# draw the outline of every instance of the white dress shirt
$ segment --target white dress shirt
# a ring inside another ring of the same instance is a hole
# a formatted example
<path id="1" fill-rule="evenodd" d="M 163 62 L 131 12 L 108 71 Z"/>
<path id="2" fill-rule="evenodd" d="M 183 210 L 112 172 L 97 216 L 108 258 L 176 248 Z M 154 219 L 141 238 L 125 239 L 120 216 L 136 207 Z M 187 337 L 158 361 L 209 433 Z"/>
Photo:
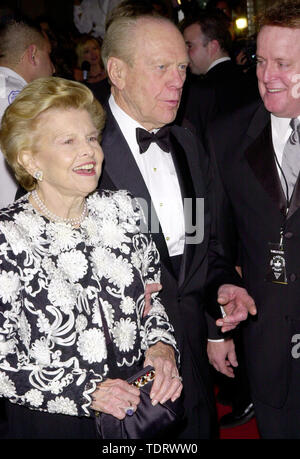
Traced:
<path id="1" fill-rule="evenodd" d="M 21 76 L 9 68 L 0 66 L 0 120 L 1 120 L 5 110 L 27 83 Z M 2 152 L 0 151 L 0 209 L 10 204 L 14 201 L 18 185 L 13 176 L 12 172 L 8 167 Z"/>
<path id="2" fill-rule="evenodd" d="M 143 178 L 148 189 L 164 235 L 170 256 L 180 255 L 184 252 L 185 236 L 185 231 L 183 205 L 181 193 L 176 171 L 171 154 L 165 152 L 155 143 L 151 143 L 146 153 L 140 154 L 138 144 L 136 138 L 136 127 L 144 128 L 138 122 L 133 119 L 119 107 L 111 94 L 109 101 L 110 108 L 127 142 Z"/>

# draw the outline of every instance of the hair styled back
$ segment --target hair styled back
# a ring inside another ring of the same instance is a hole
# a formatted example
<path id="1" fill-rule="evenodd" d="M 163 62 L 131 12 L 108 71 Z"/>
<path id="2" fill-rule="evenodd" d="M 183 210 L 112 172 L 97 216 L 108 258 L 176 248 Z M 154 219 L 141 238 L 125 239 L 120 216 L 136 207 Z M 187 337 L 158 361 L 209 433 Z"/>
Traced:
<path id="1" fill-rule="evenodd" d="M 84 35 L 80 37 L 76 46 L 77 63 L 80 68 L 82 63 L 85 59 L 84 55 L 84 51 L 85 45 L 89 42 L 93 42 L 98 48 L 101 52 L 101 48 L 100 44 L 97 39 L 90 35 Z"/>
<path id="2" fill-rule="evenodd" d="M 195 16 L 191 17 L 187 17 L 180 25 L 180 30 L 183 32 L 185 29 L 193 24 L 197 24 L 201 27 L 201 31 L 204 37 L 204 41 L 203 44 L 206 45 L 213 40 L 217 40 L 221 49 L 225 52 L 230 53 L 232 45 L 232 40 L 230 32 L 230 20 L 219 8 L 214 10 L 202 11 Z"/>
<path id="3" fill-rule="evenodd" d="M 105 119 L 105 113 L 99 102 L 94 98 L 93 94 L 86 86 L 81 83 L 56 77 L 48 77 L 34 80 L 23 89 L 12 103 L 7 108 L 4 114 L 1 122 L 0 137 L 0 147 L 8 163 L 13 170 L 17 180 L 25 189 L 29 191 L 35 188 L 36 183 L 36 179 L 29 174 L 18 161 L 19 153 L 26 150 L 32 151 L 33 153 L 38 154 L 35 150 L 36 141 L 39 135 L 39 116 L 47 110 L 54 109 L 66 110 L 71 109 L 86 110 L 90 115 L 94 125 L 100 133 L 104 127 Z"/>
<path id="4" fill-rule="evenodd" d="M 35 44 L 39 49 L 43 49 L 46 44 L 46 40 L 41 31 L 37 28 L 22 21 L 12 20 L 0 26 L 0 64 L 14 66 L 18 64 L 26 50 L 30 45 Z"/>
<path id="5" fill-rule="evenodd" d="M 267 26 L 275 26 L 291 28 L 300 28 L 300 0 L 281 0 L 278 1 L 259 15 L 258 22 L 260 28 Z"/>
<path id="6" fill-rule="evenodd" d="M 136 45 L 136 35 L 139 27 L 142 26 L 143 21 L 147 20 L 171 24 L 176 27 L 171 20 L 158 14 L 142 14 L 144 15 L 128 16 L 122 16 L 116 17 L 110 24 L 103 39 L 102 48 L 102 58 L 105 70 L 107 71 L 107 62 L 110 57 L 115 57 L 121 59 L 129 65 L 133 64 Z"/>

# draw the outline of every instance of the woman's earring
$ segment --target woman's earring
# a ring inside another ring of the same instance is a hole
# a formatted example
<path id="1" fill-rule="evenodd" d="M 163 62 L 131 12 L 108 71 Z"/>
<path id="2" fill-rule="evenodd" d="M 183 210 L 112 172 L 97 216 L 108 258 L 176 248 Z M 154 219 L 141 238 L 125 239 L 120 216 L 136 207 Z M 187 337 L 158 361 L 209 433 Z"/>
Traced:
<path id="1" fill-rule="evenodd" d="M 43 171 L 39 170 L 34 173 L 34 178 L 39 181 L 42 181 L 43 179 Z"/>

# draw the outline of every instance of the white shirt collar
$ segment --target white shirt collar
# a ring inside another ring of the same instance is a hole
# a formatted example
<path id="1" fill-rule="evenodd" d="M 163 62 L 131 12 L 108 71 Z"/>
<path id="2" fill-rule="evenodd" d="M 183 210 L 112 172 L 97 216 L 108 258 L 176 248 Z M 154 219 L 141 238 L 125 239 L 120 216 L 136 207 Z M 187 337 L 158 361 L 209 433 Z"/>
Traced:
<path id="1" fill-rule="evenodd" d="M 6 76 L 7 77 L 12 77 L 18 80 L 24 84 L 24 86 L 28 84 L 24 79 L 24 78 L 17 73 L 13 70 L 9 68 L 4 66 L 0 66 L 0 74 L 2 74 Z"/>
<path id="2" fill-rule="evenodd" d="M 218 59 L 211 63 L 208 69 L 207 68 L 207 72 L 214 67 L 220 63 L 227 61 L 231 61 L 231 58 L 228 56 L 224 57 Z"/>

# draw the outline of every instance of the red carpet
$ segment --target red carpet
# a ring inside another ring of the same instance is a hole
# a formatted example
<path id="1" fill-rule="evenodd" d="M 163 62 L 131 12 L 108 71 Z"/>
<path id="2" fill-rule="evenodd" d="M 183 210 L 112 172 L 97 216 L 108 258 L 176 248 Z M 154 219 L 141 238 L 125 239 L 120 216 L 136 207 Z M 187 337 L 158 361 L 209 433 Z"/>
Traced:
<path id="1" fill-rule="evenodd" d="M 252 418 L 250 421 L 240 426 L 233 428 L 224 429 L 220 429 L 220 439 L 260 439 L 255 418 Z M 222 405 L 217 403 L 217 407 L 218 417 L 219 418 L 225 414 L 231 412 L 231 407 Z"/>

